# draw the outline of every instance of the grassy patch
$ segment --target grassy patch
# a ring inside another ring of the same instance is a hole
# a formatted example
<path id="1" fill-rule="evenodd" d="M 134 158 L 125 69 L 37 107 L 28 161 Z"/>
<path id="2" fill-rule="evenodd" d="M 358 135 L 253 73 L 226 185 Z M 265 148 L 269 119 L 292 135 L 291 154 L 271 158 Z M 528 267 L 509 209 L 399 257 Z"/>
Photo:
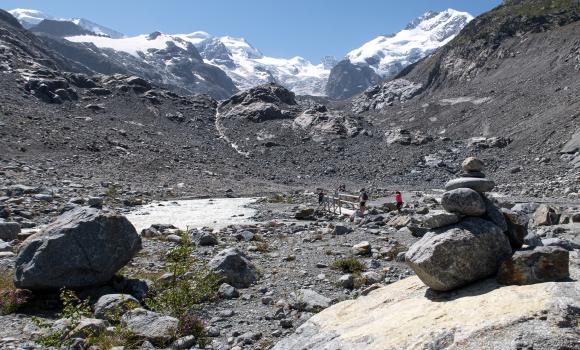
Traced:
<path id="1" fill-rule="evenodd" d="M 361 261 L 356 258 L 352 257 L 348 258 L 344 258 L 336 260 L 333 264 L 334 267 L 341 270 L 342 272 L 347 273 L 351 273 L 356 274 L 361 272 L 365 270 L 365 266 L 364 265 Z"/>

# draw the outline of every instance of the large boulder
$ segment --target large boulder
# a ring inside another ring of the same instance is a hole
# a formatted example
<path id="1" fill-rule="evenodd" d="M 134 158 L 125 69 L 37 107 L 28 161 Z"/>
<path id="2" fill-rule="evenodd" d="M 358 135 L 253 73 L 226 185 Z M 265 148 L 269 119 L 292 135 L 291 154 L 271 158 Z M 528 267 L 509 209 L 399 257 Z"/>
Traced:
<path id="1" fill-rule="evenodd" d="M 481 195 L 477 192 L 468 188 L 460 188 L 445 192 L 442 197 L 441 203 L 444 209 L 449 212 L 469 216 L 482 216 L 486 211 L 486 205 Z"/>
<path id="2" fill-rule="evenodd" d="M 16 287 L 34 290 L 42 289 L 81 288 L 103 284 L 109 281 L 119 269 L 126 265 L 141 248 L 141 239 L 132 224 L 123 216 L 113 212 L 100 210 L 95 208 L 81 207 L 65 213 L 54 222 L 40 232 L 29 237 L 23 244 L 17 257 L 15 270 L 14 283 Z"/>
<path id="3" fill-rule="evenodd" d="M 432 293 L 415 275 L 373 291 L 366 296 L 344 301 L 328 308 L 310 318 L 291 335 L 278 342 L 272 350 L 294 350 L 298 349 L 319 350 L 342 349 L 362 350 L 407 349 L 450 349 L 473 350 L 515 349 L 551 350 L 580 349 L 576 316 L 580 306 L 580 283 L 576 281 L 554 282 L 522 286 L 501 286 L 493 279 L 487 279 L 452 292 L 444 293 Z"/>
<path id="4" fill-rule="evenodd" d="M 455 179 L 448 181 L 445 186 L 445 190 L 448 191 L 460 188 L 469 188 L 482 193 L 491 191 L 495 187 L 495 183 L 493 181 L 486 178 L 463 177 Z"/>
<path id="5" fill-rule="evenodd" d="M 171 340 L 177 334 L 179 321 L 176 318 L 159 314 L 154 312 L 139 308 L 126 312 L 121 318 L 121 324 L 129 330 L 133 335 L 147 339 L 157 344 L 164 344 Z"/>
<path id="6" fill-rule="evenodd" d="M 222 278 L 224 282 L 229 284 L 237 288 L 246 288 L 250 286 L 258 280 L 259 276 L 258 272 L 253 264 L 236 248 L 230 248 L 221 251 L 210 261 L 208 265 L 211 270 Z"/>
<path id="7" fill-rule="evenodd" d="M 502 284 L 509 285 L 523 285 L 560 280 L 569 277 L 569 252 L 561 247 L 549 246 L 538 246 L 532 250 L 516 251 L 511 258 L 506 260 L 501 265 L 497 277 L 497 281 Z"/>
<path id="8" fill-rule="evenodd" d="M 498 227 L 491 222 L 478 218 L 471 217 L 465 219 L 458 224 L 447 227 L 439 231 L 427 233 L 424 237 L 413 245 L 405 255 L 405 260 L 426 285 L 437 291 L 449 291 L 489 276 L 496 273 L 501 262 L 510 256 L 512 251 L 508 239 Z"/>
<path id="9" fill-rule="evenodd" d="M 20 224 L 16 222 L 6 222 L 0 221 L 0 240 L 9 241 L 16 239 L 21 230 Z"/>

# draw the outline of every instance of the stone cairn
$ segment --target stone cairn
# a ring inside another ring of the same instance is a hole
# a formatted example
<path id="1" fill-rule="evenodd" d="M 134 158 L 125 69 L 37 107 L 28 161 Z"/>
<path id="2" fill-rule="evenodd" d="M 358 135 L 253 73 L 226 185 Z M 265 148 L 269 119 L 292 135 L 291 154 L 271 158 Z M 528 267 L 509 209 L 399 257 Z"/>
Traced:
<path id="1" fill-rule="evenodd" d="M 567 262 L 562 251 L 554 252 L 541 250 L 546 247 L 531 248 L 531 253 L 516 252 L 512 257 L 512 251 L 522 247 L 527 231 L 527 221 L 518 214 L 506 209 L 500 209 L 488 193 L 495 187 L 495 183 L 482 172 L 484 165 L 480 158 L 468 157 L 462 164 L 462 172 L 459 177 L 448 182 L 445 186 L 446 191 L 442 197 L 441 203 L 445 211 L 437 215 L 437 221 L 441 226 L 431 224 L 430 229 L 420 240 L 413 245 L 405 255 L 405 260 L 421 280 L 432 289 L 438 291 L 448 291 L 497 274 L 499 269 L 498 281 L 505 284 L 527 284 L 568 277 Z M 538 262 L 544 259 L 557 259 L 554 263 L 558 268 L 538 273 L 542 268 Z"/>

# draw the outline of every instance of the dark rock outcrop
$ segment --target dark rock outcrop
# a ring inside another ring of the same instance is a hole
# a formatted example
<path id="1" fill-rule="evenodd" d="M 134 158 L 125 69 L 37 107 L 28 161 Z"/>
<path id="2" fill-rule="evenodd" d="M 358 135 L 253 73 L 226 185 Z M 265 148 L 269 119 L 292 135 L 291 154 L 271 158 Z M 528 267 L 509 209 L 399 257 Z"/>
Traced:
<path id="1" fill-rule="evenodd" d="M 335 99 L 345 99 L 356 95 L 366 90 L 368 87 L 380 83 L 381 77 L 375 73 L 373 69 L 366 65 L 357 65 L 352 63 L 348 60 L 342 60 L 332 68 L 326 87 L 326 93 L 328 97 Z"/>

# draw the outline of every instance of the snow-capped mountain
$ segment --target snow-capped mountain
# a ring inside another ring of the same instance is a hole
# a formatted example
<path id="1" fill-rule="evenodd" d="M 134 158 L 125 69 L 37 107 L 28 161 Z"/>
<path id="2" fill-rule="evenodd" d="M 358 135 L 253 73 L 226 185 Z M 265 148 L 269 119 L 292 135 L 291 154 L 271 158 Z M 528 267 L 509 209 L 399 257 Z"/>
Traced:
<path id="1" fill-rule="evenodd" d="M 349 52 L 346 57 L 351 63 L 360 64 L 368 64 L 378 74 L 384 77 L 396 74 L 404 67 L 428 55 L 454 38 L 459 32 L 473 17 L 468 13 L 449 9 L 439 13 L 430 11 L 410 22 L 405 29 L 391 36 L 380 36 Z"/>
<path id="2" fill-rule="evenodd" d="M 184 48 L 190 43 L 195 45 L 206 63 L 219 67 L 233 80 L 238 89 L 243 90 L 268 82 L 276 82 L 290 89 L 298 94 L 323 95 L 325 86 L 330 70 L 323 63 L 315 65 L 305 59 L 298 56 L 290 59 L 269 57 L 264 55 L 244 39 L 228 36 L 214 37 L 204 32 L 196 32 L 189 34 L 175 34 L 171 35 L 160 33 L 153 35 L 141 35 L 116 39 L 97 36 L 82 36 L 66 37 L 67 40 L 75 42 L 89 42 L 101 48 L 109 48 L 136 56 L 145 56 L 150 49 L 160 50 L 172 46 Z"/>
<path id="3" fill-rule="evenodd" d="M 331 72 L 326 91 L 329 96 L 335 98 L 347 98 L 355 95 L 363 91 L 376 81 L 394 76 L 407 66 L 429 55 L 438 48 L 452 40 L 473 18 L 469 13 L 450 9 L 440 12 L 429 11 L 412 21 L 401 31 L 392 35 L 382 35 L 364 44 L 360 48 L 350 51 L 342 62 Z M 370 71 L 366 67 L 371 68 L 374 73 Z"/>
<path id="4" fill-rule="evenodd" d="M 69 42 L 92 44 L 104 51 L 106 56 L 115 58 L 116 63 L 126 65 L 130 71 L 137 62 L 147 68 L 152 64 L 163 72 L 150 73 L 170 77 L 162 79 L 165 84 L 174 85 L 173 81 L 165 81 L 174 75 L 167 75 L 167 71 L 174 71 L 177 66 L 180 74 L 186 74 L 185 63 L 196 61 L 195 70 L 205 63 L 225 73 L 238 89 L 243 90 L 268 82 L 277 82 L 298 94 L 323 95 L 338 99 L 348 98 L 387 78 L 394 76 L 407 66 L 423 58 L 448 42 L 473 18 L 469 13 L 449 9 L 441 12 L 430 11 L 414 19 L 401 31 L 392 35 L 382 35 L 349 52 L 341 62 L 330 56 L 324 57 L 318 65 L 298 56 L 291 58 L 276 58 L 265 55 L 243 38 L 228 36 L 215 37 L 205 32 L 200 31 L 187 34 L 166 34 L 157 32 L 129 37 L 84 19 L 73 19 L 67 20 L 97 35 L 80 35 L 65 37 Z M 55 19 L 36 10 L 16 9 L 10 12 L 27 28 L 38 25 L 43 19 Z M 194 75 L 200 72 L 194 71 L 185 81 L 199 85 L 204 81 Z M 177 85 L 184 86 L 183 81 L 178 81 Z M 229 86 L 225 91 L 232 91 Z"/>
<path id="5" fill-rule="evenodd" d="M 94 33 L 98 35 L 111 37 L 112 38 L 120 38 L 124 36 L 122 33 L 82 18 L 73 18 L 69 19 L 63 18 L 58 18 L 45 14 L 40 11 L 31 9 L 14 9 L 7 11 L 11 14 L 26 28 L 28 29 L 37 25 L 45 19 L 72 22 L 84 29 Z"/>

